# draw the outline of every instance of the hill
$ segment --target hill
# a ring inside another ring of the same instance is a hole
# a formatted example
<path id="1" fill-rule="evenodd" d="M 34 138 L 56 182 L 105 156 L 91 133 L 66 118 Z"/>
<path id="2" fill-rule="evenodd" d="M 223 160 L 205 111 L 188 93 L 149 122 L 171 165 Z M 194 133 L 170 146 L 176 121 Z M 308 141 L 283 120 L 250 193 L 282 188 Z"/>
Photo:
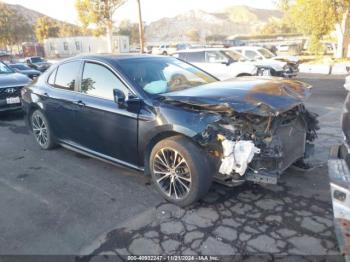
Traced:
<path id="1" fill-rule="evenodd" d="M 145 30 L 147 41 L 154 42 L 171 41 L 175 42 L 188 41 L 187 32 L 195 30 L 199 33 L 201 40 L 205 40 L 206 36 L 218 35 L 222 35 L 226 36 L 238 34 L 257 34 L 262 27 L 267 23 L 269 19 L 273 17 L 278 18 L 282 18 L 282 13 L 277 10 L 258 9 L 245 6 L 233 6 L 227 8 L 221 12 L 217 13 L 206 12 L 201 10 L 192 10 L 171 18 L 163 18 L 148 25 Z"/>

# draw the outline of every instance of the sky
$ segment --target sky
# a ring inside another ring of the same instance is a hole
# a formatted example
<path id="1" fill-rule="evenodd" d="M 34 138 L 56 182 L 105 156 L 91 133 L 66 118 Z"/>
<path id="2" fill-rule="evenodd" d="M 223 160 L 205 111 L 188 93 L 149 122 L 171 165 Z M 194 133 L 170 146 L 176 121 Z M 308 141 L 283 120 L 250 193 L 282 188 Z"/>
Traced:
<path id="1" fill-rule="evenodd" d="M 147 23 L 157 20 L 163 17 L 172 17 L 192 9 L 200 9 L 206 11 L 210 11 L 214 12 L 219 11 L 228 6 L 235 5 L 246 5 L 257 8 L 272 9 L 276 8 L 274 4 L 275 0 L 141 0 L 141 3 L 143 20 Z M 3 0 L 4 2 L 12 4 L 18 4 L 37 11 L 60 20 L 72 23 L 78 24 L 78 20 L 74 5 L 75 0 Z M 128 19 L 137 22 L 137 15 L 136 0 L 128 0 L 115 14 L 115 21 L 117 22 L 124 19 Z"/>

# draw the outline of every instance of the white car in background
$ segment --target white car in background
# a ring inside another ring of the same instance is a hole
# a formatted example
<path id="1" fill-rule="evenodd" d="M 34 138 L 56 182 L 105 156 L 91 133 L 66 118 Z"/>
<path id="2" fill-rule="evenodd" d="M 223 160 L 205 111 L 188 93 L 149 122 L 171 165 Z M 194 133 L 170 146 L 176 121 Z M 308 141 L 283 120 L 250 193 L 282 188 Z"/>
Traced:
<path id="1" fill-rule="evenodd" d="M 166 44 L 162 44 L 158 47 L 153 47 L 152 50 L 152 54 L 157 55 L 171 55 L 177 51 L 177 45 Z"/>
<path id="2" fill-rule="evenodd" d="M 230 52 L 228 49 L 224 51 L 222 49 L 203 48 L 205 49 L 191 49 L 175 52 L 173 56 L 192 64 L 211 74 L 221 80 L 225 80 L 236 77 L 247 76 L 251 76 L 258 75 L 258 67 L 253 64 L 249 62 L 243 62 L 236 60 L 231 56 L 226 53 L 225 51 Z"/>
<path id="3" fill-rule="evenodd" d="M 252 61 L 265 61 L 272 62 L 279 65 L 280 67 L 284 68 L 285 73 L 284 76 L 287 77 L 291 77 L 296 76 L 299 71 L 299 58 L 295 56 L 291 56 L 287 55 L 283 56 L 277 56 L 267 49 L 262 47 L 254 46 L 239 46 L 235 47 L 232 47 L 229 49 L 238 52 L 248 59 Z"/>

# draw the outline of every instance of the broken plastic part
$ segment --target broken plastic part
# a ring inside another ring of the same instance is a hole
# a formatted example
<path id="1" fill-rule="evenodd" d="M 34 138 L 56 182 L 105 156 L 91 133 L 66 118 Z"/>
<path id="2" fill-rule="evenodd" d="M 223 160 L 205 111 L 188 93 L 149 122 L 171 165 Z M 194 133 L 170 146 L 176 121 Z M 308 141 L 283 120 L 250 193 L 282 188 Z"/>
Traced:
<path id="1" fill-rule="evenodd" d="M 252 141 L 245 140 L 235 141 L 231 141 L 226 139 L 222 141 L 223 153 L 224 155 L 221 161 L 222 161 L 219 171 L 221 174 L 230 175 L 233 171 L 237 173 L 242 176 L 244 175 L 249 164 L 252 160 L 255 154 L 260 154 L 260 149 L 256 147 Z"/>

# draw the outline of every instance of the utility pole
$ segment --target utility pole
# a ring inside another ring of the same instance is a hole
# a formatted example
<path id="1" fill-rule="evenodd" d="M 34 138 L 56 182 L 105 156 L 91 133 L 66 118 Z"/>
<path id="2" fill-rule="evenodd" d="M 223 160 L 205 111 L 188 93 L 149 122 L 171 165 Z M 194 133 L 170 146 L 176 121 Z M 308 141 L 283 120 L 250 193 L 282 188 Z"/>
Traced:
<path id="1" fill-rule="evenodd" d="M 141 5 L 140 0 L 135 0 L 137 1 L 138 9 L 139 28 L 140 47 L 140 53 L 144 53 L 144 32 L 142 19 L 141 10 Z"/>

